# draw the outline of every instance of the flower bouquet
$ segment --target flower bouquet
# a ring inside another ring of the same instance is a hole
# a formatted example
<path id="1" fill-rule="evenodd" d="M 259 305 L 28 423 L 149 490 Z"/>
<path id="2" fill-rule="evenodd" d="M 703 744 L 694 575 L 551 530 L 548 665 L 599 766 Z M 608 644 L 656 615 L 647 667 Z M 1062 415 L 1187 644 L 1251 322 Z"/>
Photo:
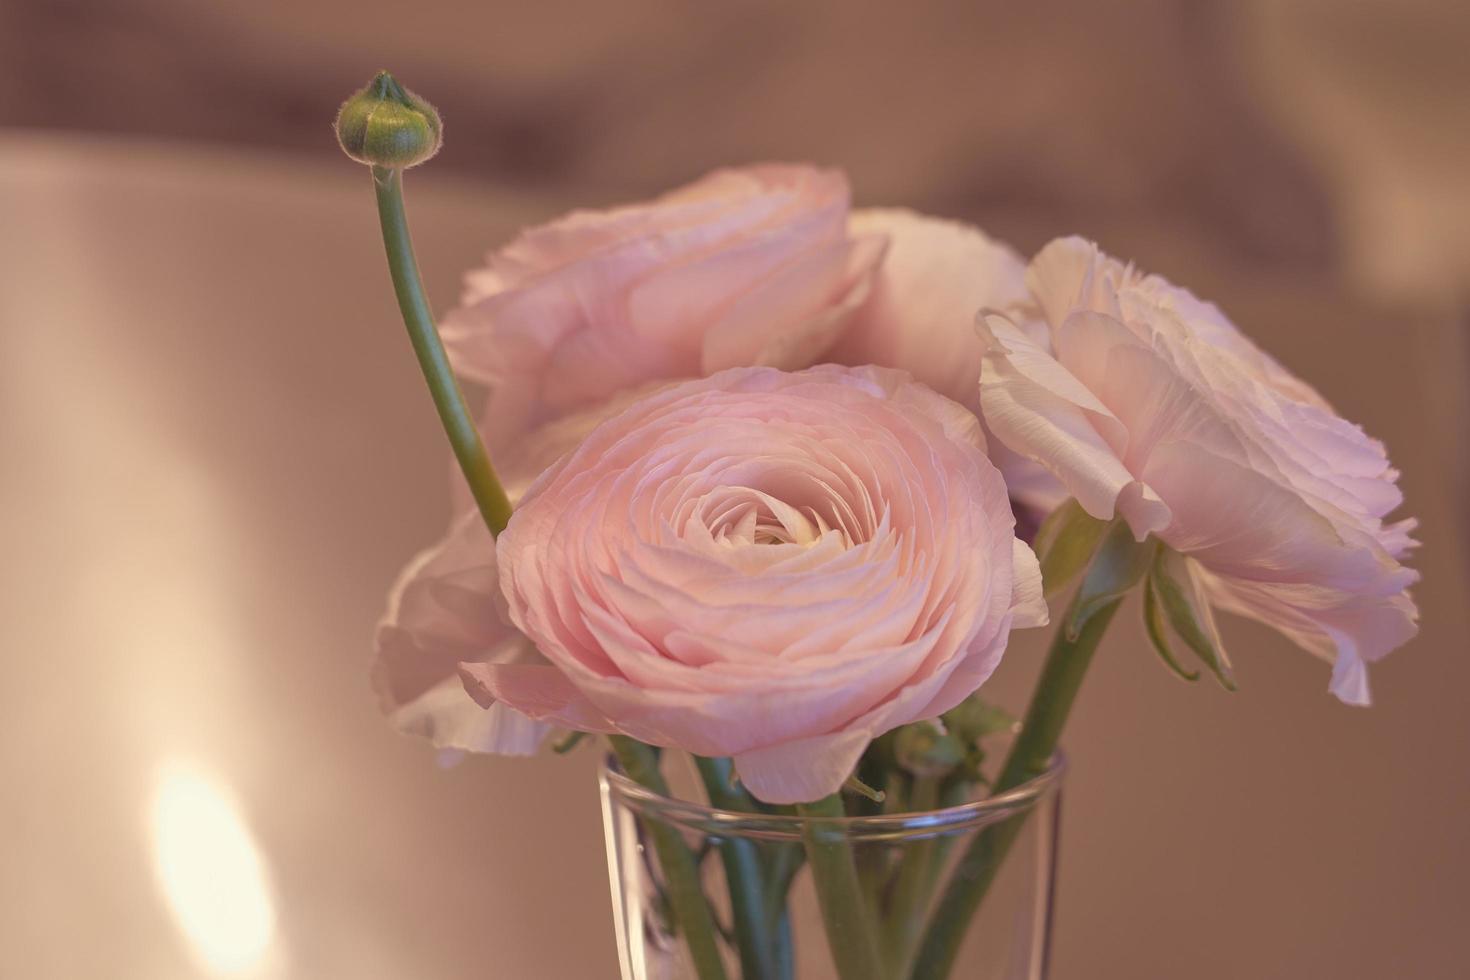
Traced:
<path id="1" fill-rule="evenodd" d="M 447 750 L 528 754 L 597 736 L 615 917 L 624 978 L 889 980 L 1045 976 L 1062 726 L 1109 622 L 1134 592 L 1157 658 L 1182 679 L 1237 683 L 1214 619 L 1219 609 L 1268 623 L 1332 665 L 1330 690 L 1348 704 L 1368 703 L 1367 666 L 1415 634 L 1409 520 L 1385 521 L 1402 499 L 1383 448 L 1239 332 L 1217 308 L 1074 237 L 1051 242 L 1028 262 L 972 227 L 899 209 L 851 210 L 844 175 L 801 165 L 723 169 L 647 203 L 569 216 L 523 233 L 468 276 L 460 303 L 437 329 L 415 267 L 403 207 L 402 172 L 436 152 L 443 132 L 435 110 L 384 73 L 342 107 L 337 132 L 347 153 L 371 166 L 394 287 L 414 348 L 463 475 L 449 532 L 402 572 L 377 635 L 376 685 L 392 723 Z M 1029 705 L 1018 721 L 983 699 L 1012 631 L 1050 624 L 1055 636 Z M 471 413 L 455 374 L 489 390 L 482 413 Z"/>

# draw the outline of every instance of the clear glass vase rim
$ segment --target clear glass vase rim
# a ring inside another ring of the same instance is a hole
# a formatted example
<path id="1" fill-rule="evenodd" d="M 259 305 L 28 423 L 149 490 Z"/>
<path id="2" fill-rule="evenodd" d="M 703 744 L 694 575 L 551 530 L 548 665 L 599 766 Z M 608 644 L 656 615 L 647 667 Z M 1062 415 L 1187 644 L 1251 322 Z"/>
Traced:
<path id="1" fill-rule="evenodd" d="M 801 839 L 804 829 L 816 824 L 831 827 L 851 839 L 880 839 L 954 832 L 992 823 L 1030 809 L 1057 789 L 1067 764 L 1065 755 L 1059 750 L 1053 754 L 1044 772 L 1005 792 L 954 806 L 928 811 L 859 816 L 810 818 L 788 815 L 734 811 L 658 794 L 621 773 L 614 758 L 605 754 L 598 771 L 605 792 L 612 792 L 641 813 L 693 830 L 725 836 L 758 837 L 768 839 Z"/>

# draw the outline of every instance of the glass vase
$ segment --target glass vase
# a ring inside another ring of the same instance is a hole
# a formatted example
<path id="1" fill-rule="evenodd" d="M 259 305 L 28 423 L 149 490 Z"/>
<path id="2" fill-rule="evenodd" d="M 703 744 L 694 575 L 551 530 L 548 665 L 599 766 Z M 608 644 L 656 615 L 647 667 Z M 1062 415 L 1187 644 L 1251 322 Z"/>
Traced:
<path id="1" fill-rule="evenodd" d="M 929 811 L 817 818 L 786 812 L 740 812 L 709 807 L 695 788 L 685 794 L 674 777 L 668 797 L 651 791 L 623 774 L 614 757 L 604 760 L 600 780 L 615 925 L 623 980 L 1041 980 L 1046 977 L 1063 761 L 1057 756 L 1046 772 L 1008 792 Z M 971 903 L 955 902 L 952 891 L 970 895 Z M 948 933 L 948 944 L 933 941 L 940 932 Z M 934 955 L 947 944 L 949 955 Z"/>

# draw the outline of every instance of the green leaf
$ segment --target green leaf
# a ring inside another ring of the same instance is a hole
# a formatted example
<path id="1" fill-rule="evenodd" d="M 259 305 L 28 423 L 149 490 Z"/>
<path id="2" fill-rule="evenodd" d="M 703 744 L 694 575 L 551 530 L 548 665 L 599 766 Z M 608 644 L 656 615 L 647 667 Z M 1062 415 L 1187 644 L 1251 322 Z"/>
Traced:
<path id="1" fill-rule="evenodd" d="M 1075 499 L 1069 499 L 1046 518 L 1038 532 L 1035 547 L 1043 579 L 1044 593 L 1048 598 L 1062 591 L 1086 567 L 1109 523 L 1090 517 Z"/>
<path id="2" fill-rule="evenodd" d="M 1144 620 L 1148 636 L 1156 652 L 1168 668 L 1177 676 L 1186 681 L 1193 682 L 1198 680 L 1200 675 L 1198 671 L 1191 672 L 1182 667 L 1173 654 L 1167 635 L 1167 628 L 1160 603 L 1157 596 L 1157 587 L 1154 576 L 1151 571 L 1144 583 Z"/>
<path id="3" fill-rule="evenodd" d="M 1153 559 L 1157 543 L 1152 539 L 1139 543 L 1126 523 L 1120 517 L 1109 525 L 1090 563 L 1072 607 L 1072 615 L 1064 624 L 1067 640 L 1075 642 L 1088 621 L 1101 610 L 1116 603 L 1141 582 Z"/>
<path id="4" fill-rule="evenodd" d="M 1193 560 L 1165 546 L 1159 549 L 1150 578 L 1155 586 L 1163 612 L 1174 631 L 1216 677 L 1224 688 L 1233 691 L 1237 689 L 1231 665 L 1220 639 L 1209 602 L 1203 591 Z"/>

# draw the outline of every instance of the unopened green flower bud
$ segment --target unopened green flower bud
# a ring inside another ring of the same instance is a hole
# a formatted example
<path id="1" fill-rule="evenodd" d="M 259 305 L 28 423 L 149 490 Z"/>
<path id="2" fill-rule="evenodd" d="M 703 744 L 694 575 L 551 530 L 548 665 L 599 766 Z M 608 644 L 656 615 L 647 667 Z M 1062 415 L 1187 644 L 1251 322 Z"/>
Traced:
<path id="1" fill-rule="evenodd" d="M 427 102 L 402 86 L 387 71 L 382 71 L 366 86 L 342 104 L 335 126 L 340 144 L 348 156 L 362 163 L 392 169 L 412 167 L 429 159 L 436 154 L 442 143 L 442 124 L 437 111 Z"/>

